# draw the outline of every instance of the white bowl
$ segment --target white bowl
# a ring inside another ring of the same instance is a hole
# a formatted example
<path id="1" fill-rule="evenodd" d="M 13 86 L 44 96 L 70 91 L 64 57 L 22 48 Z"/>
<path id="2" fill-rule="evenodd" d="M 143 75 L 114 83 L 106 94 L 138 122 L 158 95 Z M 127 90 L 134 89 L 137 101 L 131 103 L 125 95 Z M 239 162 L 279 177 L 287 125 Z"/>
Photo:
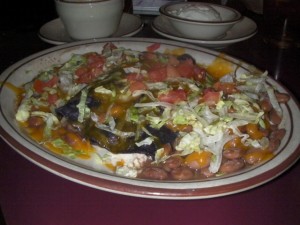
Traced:
<path id="1" fill-rule="evenodd" d="M 124 4 L 124 0 L 55 0 L 56 10 L 65 27 L 67 32 L 72 39 L 79 40 L 108 37 L 114 33 L 115 33 L 118 28 L 123 12 Z"/>
<path id="2" fill-rule="evenodd" d="M 160 14 L 168 19 L 172 25 L 176 30 L 187 38 L 199 39 L 206 40 L 215 39 L 223 37 L 230 28 L 243 19 L 242 15 L 236 10 L 232 8 L 225 6 L 216 4 L 197 2 L 178 2 L 164 5 L 160 7 Z M 211 12 L 207 13 L 208 9 Z M 214 12 L 216 14 L 211 14 Z"/>

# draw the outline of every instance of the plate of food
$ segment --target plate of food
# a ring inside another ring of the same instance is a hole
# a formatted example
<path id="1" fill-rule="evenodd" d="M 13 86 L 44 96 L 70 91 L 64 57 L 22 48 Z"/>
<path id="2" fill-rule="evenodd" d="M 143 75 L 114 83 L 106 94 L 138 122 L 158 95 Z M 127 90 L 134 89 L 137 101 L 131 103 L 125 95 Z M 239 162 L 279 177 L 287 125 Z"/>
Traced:
<path id="1" fill-rule="evenodd" d="M 110 38 L 106 39 L 76 42 L 51 48 L 27 57 L 8 68 L 1 74 L 0 107 L 1 137 L 16 151 L 35 164 L 59 176 L 90 187 L 114 193 L 137 197 L 161 199 L 200 199 L 217 197 L 237 193 L 257 187 L 277 177 L 293 165 L 299 159 L 300 121 L 300 113 L 298 103 L 283 86 L 268 76 L 267 71 L 262 71 L 250 64 L 219 52 L 184 43 L 168 40 L 137 38 Z"/>

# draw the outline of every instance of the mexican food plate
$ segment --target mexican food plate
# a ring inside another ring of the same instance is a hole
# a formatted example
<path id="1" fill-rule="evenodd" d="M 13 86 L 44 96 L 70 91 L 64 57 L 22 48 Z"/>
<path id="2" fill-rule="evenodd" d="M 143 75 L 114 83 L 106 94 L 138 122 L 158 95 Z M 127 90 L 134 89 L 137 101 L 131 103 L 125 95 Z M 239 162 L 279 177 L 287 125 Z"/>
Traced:
<path id="1" fill-rule="evenodd" d="M 57 175 L 89 187 L 120 194 L 138 197 L 161 199 L 200 199 L 217 197 L 237 193 L 257 187 L 277 177 L 293 165 L 299 159 L 300 121 L 300 113 L 298 103 L 282 85 L 271 78 L 266 71 L 261 71 L 254 66 L 225 54 L 192 45 L 167 40 L 131 38 L 111 38 L 98 40 L 76 42 L 51 48 L 30 56 L 16 63 L 3 72 L 1 76 L 1 90 L 0 94 L 1 108 L 1 136 L 13 149 L 35 164 Z"/>

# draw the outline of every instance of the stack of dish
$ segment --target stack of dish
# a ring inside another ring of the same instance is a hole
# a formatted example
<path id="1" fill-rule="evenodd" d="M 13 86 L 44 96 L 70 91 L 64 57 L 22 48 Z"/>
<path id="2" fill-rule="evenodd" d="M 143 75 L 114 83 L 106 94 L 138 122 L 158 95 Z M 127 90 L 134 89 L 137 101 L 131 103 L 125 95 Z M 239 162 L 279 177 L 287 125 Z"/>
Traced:
<path id="1" fill-rule="evenodd" d="M 44 41 L 51 44 L 58 45 L 73 42 L 74 40 L 70 38 L 66 31 L 64 26 L 60 18 L 57 18 L 45 24 L 40 28 L 39 33 L 39 37 Z M 114 37 L 127 37 L 132 36 L 137 33 L 142 29 L 144 24 L 140 18 L 140 17 L 131 14 L 125 13 L 123 13 L 118 30 L 111 36 Z"/>
<path id="2" fill-rule="evenodd" d="M 174 2 L 160 7 L 160 15 L 154 19 L 152 26 L 153 30 L 159 34 L 165 37 L 176 40 L 191 43 L 202 45 L 202 46 L 219 48 L 234 43 L 245 40 L 255 35 L 257 31 L 257 27 L 256 23 L 247 17 L 242 16 L 239 12 L 232 8 L 226 6 L 215 4 L 199 2 Z"/>
<path id="3" fill-rule="evenodd" d="M 223 5 L 200 2 L 175 1 L 164 5 L 159 8 L 160 15 L 156 16 L 151 22 L 151 26 L 154 31 L 160 35 L 167 38 L 183 42 L 195 44 L 206 47 L 217 48 L 222 48 L 228 45 L 249 39 L 257 33 L 257 26 L 255 22 L 249 18 L 242 15 L 234 9 Z M 74 40 L 70 38 L 60 18 L 57 18 L 43 25 L 39 31 L 39 36 L 42 40 L 51 44 L 58 45 L 73 42 Z M 126 37 L 133 36 L 143 29 L 144 25 L 143 21 L 140 16 L 126 13 L 123 13 L 118 30 L 110 37 Z"/>

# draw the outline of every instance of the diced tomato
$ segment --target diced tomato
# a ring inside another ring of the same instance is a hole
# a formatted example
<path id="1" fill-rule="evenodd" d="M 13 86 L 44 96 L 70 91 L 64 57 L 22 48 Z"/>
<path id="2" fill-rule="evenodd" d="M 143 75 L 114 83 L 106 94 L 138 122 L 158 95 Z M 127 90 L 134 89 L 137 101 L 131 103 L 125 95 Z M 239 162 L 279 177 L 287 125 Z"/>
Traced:
<path id="1" fill-rule="evenodd" d="M 48 87 L 52 87 L 57 84 L 59 79 L 57 78 L 59 77 L 54 76 L 53 78 L 47 81 L 43 81 L 38 79 L 35 80 L 33 84 L 33 87 L 37 93 L 41 94 L 44 90 L 44 88 Z"/>
<path id="2" fill-rule="evenodd" d="M 56 94 L 49 94 L 48 97 L 48 103 L 51 104 L 55 104 L 55 103 L 58 99 L 58 95 Z"/>
<path id="3" fill-rule="evenodd" d="M 132 74 L 128 74 L 127 77 L 126 77 L 130 84 L 130 91 L 133 92 L 137 90 L 146 90 L 147 88 L 146 84 L 143 81 L 142 83 L 143 79 L 143 76 L 139 75 L 141 74 L 134 73 L 130 73 Z"/>
<path id="4" fill-rule="evenodd" d="M 92 68 L 102 68 L 105 62 L 105 58 L 101 55 L 99 55 L 95 53 L 94 54 L 90 54 L 87 56 L 88 62 L 88 66 Z"/>
<path id="5" fill-rule="evenodd" d="M 220 94 L 219 92 L 211 91 L 207 91 L 204 93 L 203 100 L 206 104 L 210 106 L 214 105 L 218 103 L 220 99 Z"/>
<path id="6" fill-rule="evenodd" d="M 80 67 L 75 71 L 75 75 L 77 76 L 76 82 L 79 83 L 88 83 L 90 82 L 100 75 L 102 75 L 101 74 L 103 70 L 102 68 L 96 68 Z"/>
<path id="7" fill-rule="evenodd" d="M 76 82 L 79 83 L 88 83 L 90 79 L 90 76 L 88 75 L 89 71 L 90 70 L 86 67 L 82 67 L 78 68 L 75 72 L 76 78 L 77 76 Z"/>
<path id="8" fill-rule="evenodd" d="M 206 75 L 206 71 L 205 69 L 195 65 L 194 68 L 194 72 L 195 72 L 194 76 L 194 80 L 202 82 L 203 81 L 205 81 Z"/>
<path id="9" fill-rule="evenodd" d="M 153 52 L 158 49 L 160 48 L 160 43 L 155 43 L 147 47 L 147 51 L 152 52 Z"/>
<path id="10" fill-rule="evenodd" d="M 206 87 L 203 91 L 203 95 L 204 95 L 209 92 L 214 92 L 215 90 L 211 87 L 207 88 Z"/>
<path id="11" fill-rule="evenodd" d="M 181 101 L 185 101 L 187 99 L 187 95 L 185 91 L 181 89 L 177 90 L 170 90 L 168 93 L 159 95 L 158 97 L 159 101 L 166 102 L 173 104 L 177 103 Z"/>
<path id="12" fill-rule="evenodd" d="M 171 54 L 168 58 L 168 64 L 174 66 L 178 65 L 180 62 L 177 58 L 178 57 L 176 57 L 172 55 Z"/>
<path id="13" fill-rule="evenodd" d="M 152 66 L 150 68 L 154 70 L 162 69 L 166 69 L 167 64 L 157 61 L 153 61 L 150 65 Z"/>
<path id="14" fill-rule="evenodd" d="M 33 87 L 37 93 L 42 93 L 45 86 L 44 87 L 44 82 L 38 79 L 34 81 L 33 86 Z"/>
<path id="15" fill-rule="evenodd" d="M 76 82 L 79 83 L 88 83 L 90 82 L 102 74 L 103 70 L 103 66 L 105 62 L 105 58 L 103 56 L 99 55 L 96 53 L 91 53 L 86 55 L 88 63 L 84 66 L 82 66 L 75 71 L 75 75 L 77 76 Z"/>
<path id="16" fill-rule="evenodd" d="M 137 90 L 146 90 L 147 88 L 147 86 L 141 81 L 134 81 L 130 83 L 130 91 L 133 92 Z"/>
<path id="17" fill-rule="evenodd" d="M 167 71 L 166 67 L 163 67 L 159 68 L 152 68 L 149 72 L 148 70 L 148 75 L 149 81 L 154 82 L 160 82 L 164 81 L 167 77 Z"/>
<path id="18" fill-rule="evenodd" d="M 97 77 L 102 74 L 103 70 L 103 68 L 91 68 L 89 72 L 92 79 L 96 78 Z"/>
<path id="19" fill-rule="evenodd" d="M 78 77 L 84 76 L 84 74 L 88 73 L 88 67 L 80 67 L 75 71 L 75 75 Z"/>
<path id="20" fill-rule="evenodd" d="M 234 83 L 228 83 L 220 82 L 216 82 L 213 86 L 213 88 L 217 91 L 222 91 L 226 94 L 230 94 L 238 92 L 238 90 L 236 88 L 236 84 Z"/>
<path id="21" fill-rule="evenodd" d="M 143 80 L 143 76 L 141 74 L 135 73 L 130 73 L 129 75 L 128 73 L 126 77 L 129 82 L 136 81 L 142 81 Z"/>
<path id="22" fill-rule="evenodd" d="M 180 62 L 180 64 L 176 67 L 181 77 L 189 78 L 193 78 L 195 74 L 194 70 L 194 66 L 193 63 L 191 63 L 187 60 Z"/>
<path id="23" fill-rule="evenodd" d="M 167 77 L 172 78 L 176 77 L 180 77 L 180 75 L 178 71 L 175 66 L 169 65 L 168 63 L 166 70 L 167 68 Z"/>
<path id="24" fill-rule="evenodd" d="M 153 61 L 157 59 L 157 54 L 156 54 L 152 52 L 144 52 L 142 55 L 143 60 L 147 63 L 149 62 L 147 61 Z"/>
<path id="25" fill-rule="evenodd" d="M 49 87 L 53 87 L 54 86 L 58 83 L 59 79 L 57 76 L 55 76 L 47 82 L 47 86 Z"/>

